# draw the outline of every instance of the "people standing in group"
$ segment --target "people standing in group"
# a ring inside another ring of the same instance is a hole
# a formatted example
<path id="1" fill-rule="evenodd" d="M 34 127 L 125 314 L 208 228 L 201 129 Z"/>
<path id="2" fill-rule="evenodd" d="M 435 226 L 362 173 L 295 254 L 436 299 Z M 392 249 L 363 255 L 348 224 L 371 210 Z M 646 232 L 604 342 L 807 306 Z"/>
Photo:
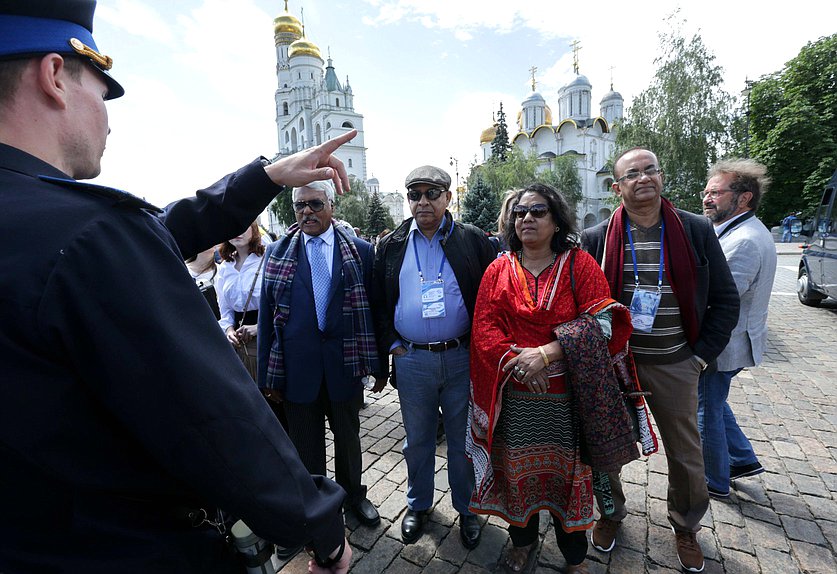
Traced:
<path id="1" fill-rule="evenodd" d="M 611 298 L 607 280 L 593 257 L 577 248 L 575 215 L 561 195 L 551 186 L 535 183 L 506 197 L 509 217 L 502 226 L 509 249 L 486 269 L 476 302 L 471 351 L 472 396 L 467 450 L 473 461 L 477 481 L 470 508 L 477 513 L 496 515 L 508 522 L 512 544 L 502 560 L 509 572 L 527 571 L 537 554 L 540 510 L 550 511 L 558 546 L 567 563 L 566 572 L 588 572 L 585 560 L 587 549 L 586 531 L 593 524 L 593 484 L 591 468 L 582 458 L 582 426 L 596 431 L 585 433 L 593 458 L 615 466 L 637 458 L 633 429 L 610 356 L 622 354 L 622 364 L 627 366 L 627 342 L 632 329 L 628 309 Z"/>
<path id="2" fill-rule="evenodd" d="M 0 253 L 0 265 L 15 272 L 0 274 L 0 289 L 6 298 L 0 321 L 0 360 L 5 374 L 0 390 L 0 571 L 9 574 L 32 572 L 167 574 L 190 572 L 230 574 L 241 570 L 227 543 L 217 508 L 244 520 L 258 536 L 285 545 L 307 544 L 324 567 L 345 572 L 352 560 L 340 511 L 345 492 L 328 478 L 310 475 L 222 333 L 184 265 L 184 260 L 240 232 L 287 186 L 302 186 L 314 180 L 334 178 L 342 191 L 350 186 L 344 166 L 331 153 L 357 135 L 355 130 L 271 164 L 260 157 L 193 196 L 160 209 L 122 191 L 78 181 L 98 176 L 109 127 L 105 101 L 122 95 L 124 90 L 109 74 L 113 60 L 100 53 L 92 34 L 94 1 L 0 0 L 0 233 L 24 246 Z M 34 222 L 50 225 L 47 235 Z"/>
<path id="3" fill-rule="evenodd" d="M 700 376 L 698 422 L 702 440 L 705 474 L 710 496 L 728 498 L 731 481 L 765 472 L 749 440 L 740 428 L 727 400 L 732 379 L 743 369 L 761 364 L 768 334 L 767 320 L 769 303 L 777 265 L 776 249 L 771 233 L 754 214 L 770 183 L 765 166 L 749 159 L 734 159 L 719 162 L 710 168 L 706 188 L 701 194 L 704 213 L 712 222 L 733 277 L 740 300 L 738 320 L 727 345 L 717 358 L 717 370 L 705 370 Z"/>
<path id="4" fill-rule="evenodd" d="M 468 507 L 474 483 L 473 468 L 465 453 L 465 441 L 470 385 L 469 368 L 471 325 L 478 287 L 485 269 L 496 256 L 495 250 L 482 231 L 473 226 L 454 221 L 447 207 L 451 201 L 450 175 L 438 167 L 422 166 L 410 172 L 405 181 L 411 216 L 377 243 L 374 267 L 373 302 L 380 357 L 385 363 L 392 354 L 393 362 L 391 379 L 398 392 L 402 418 L 406 435 L 403 450 L 408 472 L 407 509 L 401 523 L 402 541 L 414 543 L 422 534 L 426 518 L 434 500 L 436 442 L 440 407 L 447 441 L 447 467 L 453 507 L 459 514 L 460 537 L 467 549 L 477 547 L 482 526 Z"/>
<path id="5" fill-rule="evenodd" d="M 582 246 L 601 263 L 611 288 L 611 296 L 631 308 L 634 331 L 630 341 L 642 387 L 651 393 L 648 401 L 664 445 L 668 466 L 668 518 L 674 530 L 678 556 L 683 567 L 693 573 L 704 569 L 704 556 L 695 536 L 709 504 L 699 431 L 697 426 L 698 382 L 700 373 L 713 362 L 727 344 L 738 317 L 739 301 L 734 282 L 712 225 L 706 218 L 677 209 L 670 201 L 662 197 L 663 173 L 655 153 L 643 148 L 631 148 L 614 159 L 612 187 L 621 204 L 609 220 L 582 232 Z M 627 514 L 619 473 L 611 473 L 610 480 L 614 498 L 614 512 L 602 515 L 592 532 L 592 543 L 597 549 L 607 552 L 613 548 L 620 523 Z"/>
<path id="6" fill-rule="evenodd" d="M 220 311 L 218 305 L 217 293 L 215 287 L 215 280 L 218 270 L 218 266 L 215 260 L 216 247 L 213 246 L 186 260 L 186 265 L 190 275 L 194 280 L 196 285 L 206 300 L 217 320 L 220 319 Z"/>
<path id="7" fill-rule="evenodd" d="M 263 257 L 265 249 L 258 223 L 254 221 L 243 232 L 220 245 L 219 252 L 222 261 L 216 281 L 216 287 L 220 317 L 219 324 L 229 342 L 235 349 L 254 381 L 257 376 L 257 331 L 259 304 L 261 292 Z"/>
<path id="8" fill-rule="evenodd" d="M 270 401 L 282 403 L 288 422 L 288 433 L 306 467 L 313 474 L 326 475 L 326 453 L 325 418 L 333 434 L 335 479 L 348 494 L 344 506 L 355 514 L 361 524 L 372 527 L 380 523 L 379 513 L 366 496 L 367 488 L 362 482 L 362 460 L 359 411 L 363 403 L 363 380 L 377 379 L 373 391 L 381 391 L 385 382 L 379 363 L 368 294 L 372 274 L 373 250 L 370 244 L 348 233 L 348 229 L 333 220 L 334 190 L 329 182 L 313 182 L 293 190 L 292 203 L 297 221 L 282 238 L 267 250 L 259 313 L 259 361 L 258 384 Z"/>

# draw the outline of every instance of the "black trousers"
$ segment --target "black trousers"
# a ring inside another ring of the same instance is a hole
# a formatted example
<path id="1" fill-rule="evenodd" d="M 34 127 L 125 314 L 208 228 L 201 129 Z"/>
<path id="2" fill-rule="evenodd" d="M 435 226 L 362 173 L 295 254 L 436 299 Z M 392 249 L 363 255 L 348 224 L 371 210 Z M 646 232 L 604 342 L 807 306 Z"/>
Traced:
<path id="1" fill-rule="evenodd" d="M 313 403 L 295 403 L 287 401 L 283 403 L 288 423 L 288 434 L 296 447 L 302 461 L 311 474 L 326 475 L 325 419 L 327 419 L 334 438 L 335 466 L 335 481 L 347 492 L 346 505 L 352 506 L 365 498 L 367 488 L 361 482 L 362 465 L 359 432 L 360 428 L 359 411 L 363 402 L 363 394 L 360 388 L 353 398 L 344 402 L 334 402 L 330 400 L 325 382 L 323 381 L 318 398 Z"/>
<path id="2" fill-rule="evenodd" d="M 577 565 L 584 561 L 587 553 L 587 542 L 586 531 L 564 532 L 560 521 L 555 515 L 551 514 L 558 547 L 566 561 L 570 565 Z M 535 513 L 524 528 L 510 525 L 508 529 L 514 547 L 526 546 L 537 541 L 539 526 L 539 514 Z"/>

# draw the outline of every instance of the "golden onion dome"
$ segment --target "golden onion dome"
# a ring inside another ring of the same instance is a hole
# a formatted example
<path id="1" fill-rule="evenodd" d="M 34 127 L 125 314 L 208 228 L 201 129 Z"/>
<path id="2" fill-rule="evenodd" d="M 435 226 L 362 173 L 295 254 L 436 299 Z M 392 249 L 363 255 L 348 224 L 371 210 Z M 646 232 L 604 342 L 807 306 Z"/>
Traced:
<path id="1" fill-rule="evenodd" d="M 303 37 L 293 42 L 290 46 L 288 52 L 288 57 L 292 58 L 296 56 L 310 56 L 318 58 L 322 61 L 322 57 L 319 48 L 313 43 Z"/>
<path id="2" fill-rule="evenodd" d="M 303 26 L 299 20 L 289 13 L 287 0 L 286 0 L 284 14 L 277 16 L 274 20 L 274 28 L 275 34 L 288 33 L 292 34 L 299 38 L 303 36 Z"/>
<path id="3" fill-rule="evenodd" d="M 516 122 L 520 131 L 523 131 L 523 125 L 522 110 L 521 110 L 517 112 Z"/>
<path id="4" fill-rule="evenodd" d="M 496 136 L 496 131 L 497 127 L 496 124 L 482 131 L 480 138 L 480 145 L 485 144 L 493 142 Z"/>
<path id="5" fill-rule="evenodd" d="M 274 30 L 275 34 L 286 33 L 290 33 L 300 37 L 302 36 L 302 25 L 299 20 L 290 14 L 287 13 L 274 18 Z"/>
<path id="6" fill-rule="evenodd" d="M 552 124 L 553 119 L 552 112 L 551 108 L 547 105 L 545 108 L 545 124 L 551 126 Z"/>

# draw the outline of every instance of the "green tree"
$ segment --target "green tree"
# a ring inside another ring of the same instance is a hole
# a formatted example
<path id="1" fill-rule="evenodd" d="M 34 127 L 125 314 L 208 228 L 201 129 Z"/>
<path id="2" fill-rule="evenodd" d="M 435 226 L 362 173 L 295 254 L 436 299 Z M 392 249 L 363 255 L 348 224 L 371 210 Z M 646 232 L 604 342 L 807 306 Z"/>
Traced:
<path id="1" fill-rule="evenodd" d="M 501 101 L 497 116 L 496 127 L 496 134 L 491 145 L 492 152 L 491 159 L 501 162 L 505 162 L 512 146 L 509 141 L 508 130 L 502 103 Z"/>
<path id="2" fill-rule="evenodd" d="M 498 194 L 489 187 L 480 176 L 476 175 L 463 201 L 464 212 L 462 216 L 462 222 L 473 224 L 485 231 L 493 232 L 497 230 L 496 222 L 500 207 L 500 199 Z"/>
<path id="3" fill-rule="evenodd" d="M 635 146 L 646 146 L 656 154 L 665 173 L 665 193 L 679 208 L 700 212 L 701 208 L 698 194 L 705 184 L 707 170 L 724 152 L 728 143 L 728 134 L 733 98 L 721 89 L 723 69 L 714 63 L 715 57 L 707 48 L 699 34 L 686 41 L 682 34 L 683 22 L 678 20 L 676 12 L 667 18 L 666 32 L 659 34 L 661 54 L 655 60 L 656 73 L 651 85 L 636 98 L 628 110 L 617 134 L 617 149 L 622 150 Z"/>
<path id="4" fill-rule="evenodd" d="M 277 195 L 269 205 L 268 209 L 272 212 L 278 222 L 288 227 L 297 221 L 292 206 L 292 194 L 290 189 Z"/>
<path id="5" fill-rule="evenodd" d="M 369 206 L 369 194 L 364 182 L 353 175 L 349 175 L 350 187 L 348 191 L 342 195 L 338 195 L 335 200 L 334 216 L 339 219 L 345 220 L 354 226 L 362 228 L 365 226 L 366 219 Z"/>
<path id="6" fill-rule="evenodd" d="M 748 142 L 752 157 L 765 164 L 773 180 L 770 192 L 765 195 L 759 209 L 759 215 L 768 225 L 776 224 L 790 212 L 801 211 L 810 215 L 819 203 L 823 187 L 837 166 L 837 33 L 809 43 L 779 71 L 761 78 L 753 84 L 750 94 Z"/>
<path id="7" fill-rule="evenodd" d="M 368 206 L 368 213 L 365 224 L 364 231 L 371 236 L 377 235 L 386 228 L 393 229 L 394 225 L 392 218 L 384 206 L 377 191 L 371 195 Z"/>

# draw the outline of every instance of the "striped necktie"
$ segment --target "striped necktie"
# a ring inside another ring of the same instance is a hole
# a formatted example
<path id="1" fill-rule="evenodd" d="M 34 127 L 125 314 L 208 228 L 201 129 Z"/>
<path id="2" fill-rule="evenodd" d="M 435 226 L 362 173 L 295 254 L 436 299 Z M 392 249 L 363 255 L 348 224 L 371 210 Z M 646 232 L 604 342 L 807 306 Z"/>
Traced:
<path id="1" fill-rule="evenodd" d="M 314 237 L 309 240 L 310 247 L 309 258 L 311 270 L 315 306 L 319 329 L 322 331 L 325 329 L 327 304 L 328 295 L 330 288 L 331 277 L 323 250 L 324 240 L 319 237 Z"/>

